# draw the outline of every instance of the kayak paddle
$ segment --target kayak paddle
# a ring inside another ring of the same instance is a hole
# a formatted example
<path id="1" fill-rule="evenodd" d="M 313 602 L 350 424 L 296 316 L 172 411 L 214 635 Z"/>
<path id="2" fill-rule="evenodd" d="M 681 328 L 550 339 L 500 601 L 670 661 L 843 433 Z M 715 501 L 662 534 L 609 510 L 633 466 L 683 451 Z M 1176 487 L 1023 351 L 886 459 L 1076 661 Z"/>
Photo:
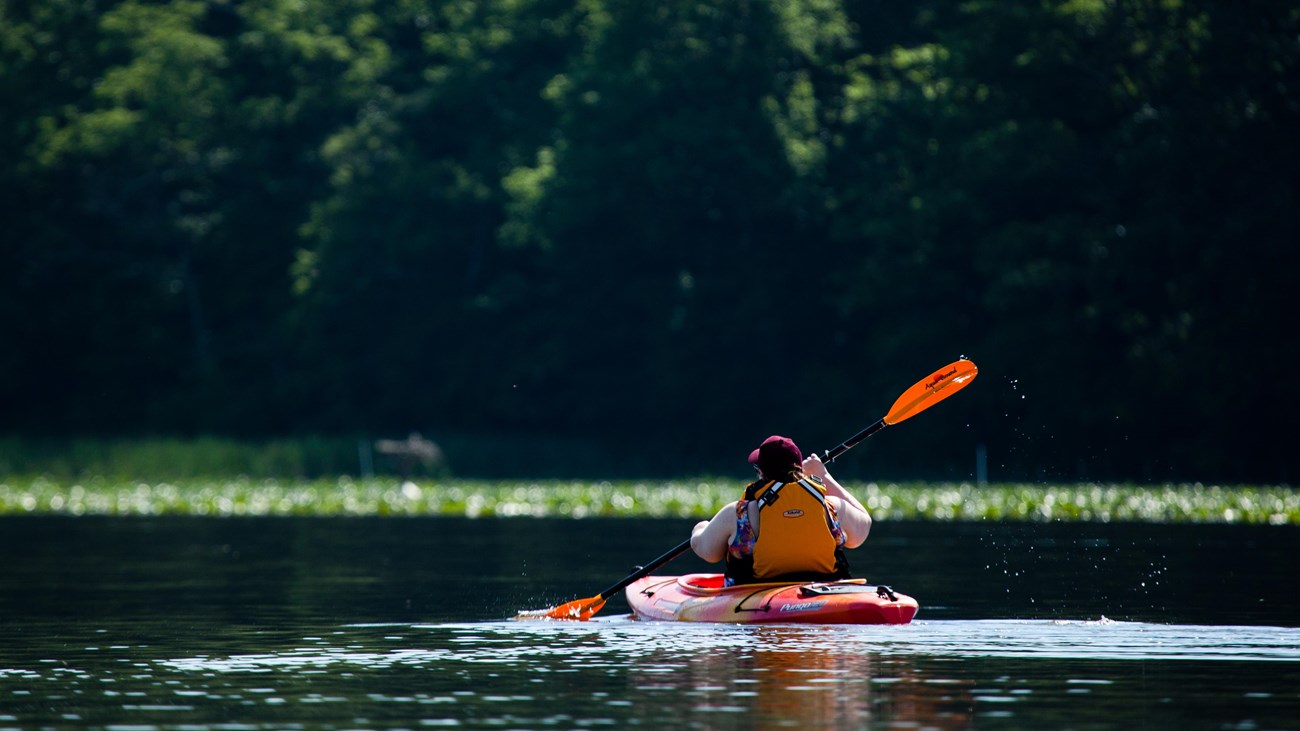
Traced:
<path id="1" fill-rule="evenodd" d="M 899 423 L 921 412 L 965 387 L 977 376 L 978 370 L 974 363 L 964 358 L 938 370 L 915 384 L 901 394 L 884 417 L 834 448 L 821 455 L 823 462 L 828 464 L 868 437 L 886 426 Z M 686 552 L 690 547 L 690 538 L 595 596 L 571 601 L 548 609 L 520 611 L 514 619 L 558 619 L 586 621 L 603 608 L 607 599 Z"/>
<path id="2" fill-rule="evenodd" d="M 540 618 L 551 619 L 588 620 L 604 606 L 607 599 L 690 549 L 690 538 L 634 572 L 622 580 L 593 597 L 571 601 L 550 609 L 520 611 L 514 619 L 529 619 Z"/>
<path id="3" fill-rule="evenodd" d="M 979 372 L 973 361 L 963 358 L 938 370 L 915 384 L 901 394 L 884 417 L 831 450 L 821 454 L 823 462 L 828 464 L 865 439 L 886 426 L 899 423 L 921 412 L 965 387 Z"/>

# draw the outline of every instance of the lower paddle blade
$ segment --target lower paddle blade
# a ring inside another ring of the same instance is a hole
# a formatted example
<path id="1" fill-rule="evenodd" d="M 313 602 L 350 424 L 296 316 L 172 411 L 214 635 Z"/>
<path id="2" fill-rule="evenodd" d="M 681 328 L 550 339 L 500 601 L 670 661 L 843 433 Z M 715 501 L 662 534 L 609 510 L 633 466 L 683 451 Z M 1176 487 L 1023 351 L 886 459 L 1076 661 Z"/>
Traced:
<path id="1" fill-rule="evenodd" d="M 600 596 L 571 601 L 549 609 L 520 611 L 516 616 L 516 620 L 539 619 L 549 619 L 587 621 L 605 605 L 605 599 Z"/>
<path id="2" fill-rule="evenodd" d="M 974 379 L 979 371 L 974 363 L 964 358 L 940 369 L 913 385 L 897 399 L 884 419 L 886 424 L 896 424 L 917 414 L 962 389 Z"/>

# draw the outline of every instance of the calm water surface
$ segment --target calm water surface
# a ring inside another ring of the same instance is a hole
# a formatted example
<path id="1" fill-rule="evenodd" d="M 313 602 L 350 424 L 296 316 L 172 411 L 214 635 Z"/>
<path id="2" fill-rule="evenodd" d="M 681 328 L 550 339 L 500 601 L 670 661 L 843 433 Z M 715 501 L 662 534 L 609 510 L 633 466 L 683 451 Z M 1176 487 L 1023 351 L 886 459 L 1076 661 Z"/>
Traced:
<path id="1" fill-rule="evenodd" d="M 0 518 L 0 728 L 105 728 L 109 729 L 602 728 L 661 726 L 696 728 L 1300 728 L 1300 621 L 1294 597 L 1300 531 L 1293 527 L 879 523 L 867 545 L 851 554 L 856 573 L 918 597 L 923 607 L 915 623 L 901 627 L 661 625 L 630 620 L 624 603 L 613 600 L 593 623 L 515 622 L 514 611 L 592 595 L 683 538 L 690 520 L 232 519 Z M 674 573 L 707 569 L 692 558 L 669 564 Z"/>

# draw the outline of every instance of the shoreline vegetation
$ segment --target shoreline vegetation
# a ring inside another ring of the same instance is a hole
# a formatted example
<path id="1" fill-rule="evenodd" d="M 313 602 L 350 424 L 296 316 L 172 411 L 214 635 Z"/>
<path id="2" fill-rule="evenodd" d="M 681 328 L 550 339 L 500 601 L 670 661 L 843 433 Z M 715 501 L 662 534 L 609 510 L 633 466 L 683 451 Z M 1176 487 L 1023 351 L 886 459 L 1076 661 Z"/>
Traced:
<path id="1" fill-rule="evenodd" d="M 371 478 L 295 479 L 212 478 L 157 482 L 105 479 L 67 480 L 43 477 L 0 477 L 0 515 L 209 516 L 414 516 L 501 517 L 707 517 L 737 494 L 740 482 L 730 479 L 665 480 L 601 482 Z M 1300 525 L 1300 492 L 1285 486 L 1224 486 L 1193 484 L 1149 486 L 1108 484 L 1069 484 L 849 483 L 878 520 L 976 521 L 980 520 L 1215 523 Z"/>
<path id="2" fill-rule="evenodd" d="M 854 457 L 860 479 L 974 479 L 977 453 L 991 458 L 989 480 L 1287 484 L 1300 475 L 1292 431 L 1258 415 L 1297 413 L 1300 393 L 1280 365 L 1300 361 L 1300 338 L 1292 336 L 1300 193 L 1300 22 L 1294 2 L 779 2 L 495 2 L 7 0 L 0 7 L 0 207 L 5 223 L 0 255 L 0 426 L 8 436 L 299 436 L 364 432 L 400 440 L 411 429 L 550 441 L 545 453 L 466 455 L 438 437 L 457 477 L 611 479 L 733 474 L 734 461 L 772 431 L 788 431 L 804 448 L 830 446 L 879 417 L 901 387 L 964 354 L 983 372 L 966 394 Z M 794 368 L 779 346 L 805 342 L 813 325 L 827 356 Z M 801 262 L 835 262 L 814 287 L 783 298 Z M 564 447 L 595 441 L 631 448 L 574 459 Z M 347 468 L 308 474 L 232 469 L 215 475 L 331 477 Z"/>
<path id="3" fill-rule="evenodd" d="M 357 438 L 299 438 L 254 443 L 211 437 L 197 438 L 38 440 L 0 437 L 0 515 L 388 516 L 547 517 L 707 517 L 739 494 L 743 480 L 733 477 L 652 478 L 599 480 L 558 479 L 551 469 L 538 469 L 542 453 L 571 453 L 560 449 L 478 440 L 439 440 L 453 463 L 416 464 L 385 461 L 380 454 L 359 455 Z M 1287 485 L 1254 485 L 1013 482 L 852 480 L 841 478 L 880 520 L 1137 521 L 1300 525 L 1300 492 Z M 492 452 L 513 454 L 522 461 L 513 468 L 542 479 L 454 475 L 454 464 L 479 464 Z"/>

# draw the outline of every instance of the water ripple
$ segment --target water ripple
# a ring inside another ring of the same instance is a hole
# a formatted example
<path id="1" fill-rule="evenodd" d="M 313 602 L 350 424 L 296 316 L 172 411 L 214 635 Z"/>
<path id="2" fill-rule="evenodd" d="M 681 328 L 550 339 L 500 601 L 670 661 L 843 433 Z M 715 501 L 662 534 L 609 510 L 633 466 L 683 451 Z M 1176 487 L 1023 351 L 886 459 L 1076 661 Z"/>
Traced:
<path id="1" fill-rule="evenodd" d="M 653 661 L 641 667 L 644 672 L 672 672 L 676 663 L 704 654 L 736 650 L 738 643 L 748 653 L 824 654 L 830 646 L 838 653 L 884 657 L 919 655 L 956 658 L 1038 658 L 1092 660 L 1212 660 L 1300 662 L 1300 628 L 1178 625 L 1108 621 L 992 620 L 970 621 L 923 621 L 900 627 L 742 626 L 643 623 L 620 617 L 585 623 L 546 622 L 403 625 L 409 644 L 443 646 L 432 649 L 405 647 L 384 651 L 358 651 L 336 646 L 296 648 L 284 652 L 161 660 L 158 664 L 178 671 L 227 673 L 266 670 L 300 671 L 350 665 L 374 670 L 402 666 L 549 664 L 561 668 L 612 668 L 631 661 Z M 359 632 L 376 626 L 353 626 Z"/>

